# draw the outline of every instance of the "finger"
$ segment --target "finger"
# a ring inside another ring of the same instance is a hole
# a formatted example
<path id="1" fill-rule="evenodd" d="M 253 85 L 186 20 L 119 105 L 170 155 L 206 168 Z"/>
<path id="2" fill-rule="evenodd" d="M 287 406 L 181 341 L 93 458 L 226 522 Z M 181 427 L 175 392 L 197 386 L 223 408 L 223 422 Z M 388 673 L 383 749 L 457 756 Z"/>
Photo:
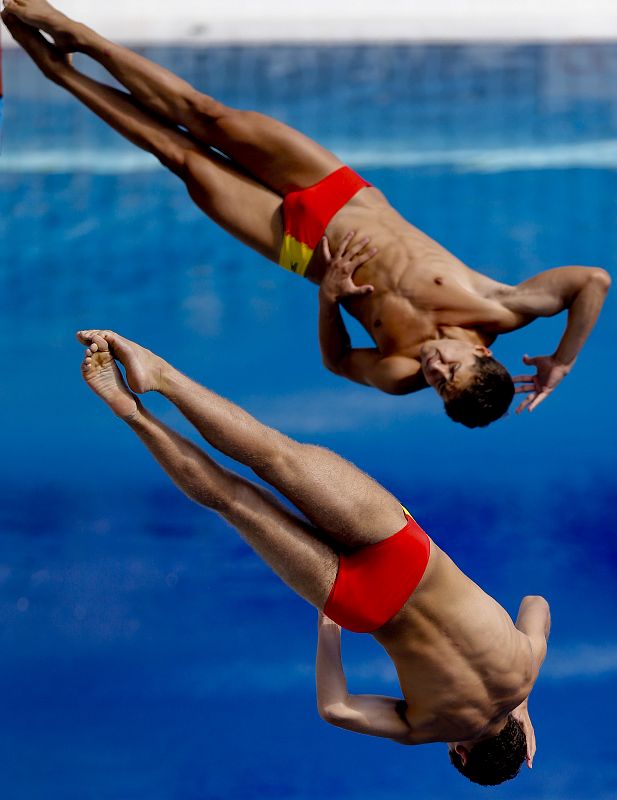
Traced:
<path id="1" fill-rule="evenodd" d="M 332 259 L 331 252 L 329 246 L 329 242 L 326 236 L 323 236 L 321 242 L 322 253 L 324 260 L 329 264 Z"/>
<path id="2" fill-rule="evenodd" d="M 354 294 L 363 295 L 373 293 L 374 289 L 373 285 L 365 284 L 356 288 Z"/>
<path id="3" fill-rule="evenodd" d="M 520 382 L 529 382 L 534 380 L 536 376 L 532 375 L 520 375 L 518 376 L 512 377 L 512 381 L 515 383 Z"/>
<path id="4" fill-rule="evenodd" d="M 347 253 L 347 258 L 352 259 L 362 251 L 370 241 L 370 237 L 365 237 L 352 246 Z"/>
<path id="5" fill-rule="evenodd" d="M 516 414 L 522 413 L 530 404 L 537 395 L 533 393 L 528 395 L 518 407 L 516 410 Z"/>
<path id="6" fill-rule="evenodd" d="M 532 730 L 530 736 L 528 731 L 526 734 L 528 740 L 528 744 L 526 756 L 527 767 L 530 769 L 532 768 L 536 750 L 536 746 L 535 737 Z"/>
<path id="7" fill-rule="evenodd" d="M 530 365 L 535 365 L 538 359 L 538 357 L 531 357 L 526 354 L 525 354 L 522 359 L 525 364 Z"/>
<path id="8" fill-rule="evenodd" d="M 354 264 L 354 271 L 372 258 L 379 251 L 375 248 L 373 248 L 356 257 Z"/>
<path id="9" fill-rule="evenodd" d="M 355 235 L 356 231 L 349 231 L 343 238 L 340 243 L 335 253 L 336 257 L 339 257 L 345 255 L 346 248 Z"/>
<path id="10" fill-rule="evenodd" d="M 515 388 L 515 393 L 533 392 L 537 389 L 534 383 L 526 383 Z"/>
<path id="11" fill-rule="evenodd" d="M 536 396 L 532 403 L 528 406 L 528 411 L 531 412 L 541 403 L 545 400 L 549 393 L 543 391 L 536 395 Z"/>

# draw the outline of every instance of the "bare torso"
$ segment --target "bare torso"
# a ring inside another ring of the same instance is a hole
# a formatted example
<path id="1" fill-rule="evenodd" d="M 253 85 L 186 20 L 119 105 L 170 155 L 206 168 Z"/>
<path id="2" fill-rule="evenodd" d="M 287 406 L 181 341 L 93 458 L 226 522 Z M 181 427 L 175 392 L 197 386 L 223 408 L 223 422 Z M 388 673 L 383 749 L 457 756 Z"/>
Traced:
<path id="1" fill-rule="evenodd" d="M 394 662 L 406 705 L 405 714 L 412 732 L 407 743 L 434 741 L 454 741 L 472 738 L 513 709 L 528 695 L 537 676 L 529 637 L 517 630 L 505 609 L 462 573 L 443 551 L 431 541 L 431 558 L 421 582 L 400 612 L 374 635 Z"/>
<path id="2" fill-rule="evenodd" d="M 416 358 L 424 341 L 445 337 L 465 339 L 474 344 L 489 345 L 500 330 L 501 306 L 493 297 L 503 285 L 469 268 L 446 249 L 404 219 L 388 202 L 382 193 L 374 187 L 361 189 L 331 220 L 325 232 L 334 248 L 349 230 L 361 231 L 378 251 L 377 255 L 357 271 L 353 279 L 358 285 L 368 283 L 376 287 L 372 295 L 345 299 L 344 306 L 367 330 L 384 356 L 395 354 Z M 308 278 L 318 284 L 321 279 L 319 268 L 311 264 L 307 273 Z"/>

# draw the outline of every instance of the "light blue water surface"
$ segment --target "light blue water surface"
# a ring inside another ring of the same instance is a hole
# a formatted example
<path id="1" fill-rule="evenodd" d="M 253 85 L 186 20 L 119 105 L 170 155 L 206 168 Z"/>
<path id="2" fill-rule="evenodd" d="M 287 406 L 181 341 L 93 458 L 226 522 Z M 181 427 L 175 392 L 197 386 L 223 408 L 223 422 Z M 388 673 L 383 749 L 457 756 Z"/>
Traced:
<path id="1" fill-rule="evenodd" d="M 444 744 L 412 749 L 334 729 L 318 720 L 314 697 L 315 612 L 281 584 L 228 527 L 178 493 L 132 434 L 84 387 L 79 374 L 81 349 L 71 337 L 79 327 L 111 327 L 165 355 L 183 370 L 292 436 L 330 446 L 371 473 L 412 509 L 417 519 L 466 572 L 514 614 L 523 593 L 544 593 L 552 604 L 554 625 L 546 666 L 531 701 L 539 748 L 534 770 L 493 793 L 532 800 L 607 800 L 617 795 L 612 718 L 617 692 L 615 497 L 615 308 L 612 296 L 573 373 L 535 414 L 508 418 L 484 431 L 469 431 L 446 420 L 433 393 L 393 398 L 341 380 L 321 367 L 316 335 L 316 288 L 276 268 L 217 229 L 192 205 L 181 184 L 37 75 L 20 52 L 10 51 L 6 60 L 6 119 L 0 171 L 0 350 L 4 372 L 0 393 L 4 424 L 0 492 L 1 796 L 15 799 L 322 798 L 477 797 L 490 792 L 468 784 L 448 766 Z M 147 53 L 227 102 L 275 114 L 339 151 L 408 218 L 472 266 L 511 284 L 552 265 L 587 264 L 614 270 L 617 241 L 617 46 L 409 47 L 151 49 Z M 371 638 L 346 634 L 343 651 L 352 691 L 397 693 L 397 683 L 387 659 Z M 494 352 L 516 374 L 523 355 L 553 351 L 565 321 L 558 317 L 497 341 Z M 162 399 L 146 397 L 146 404 L 185 434 L 190 429 Z M 367 336 L 350 322 L 357 343 Z"/>

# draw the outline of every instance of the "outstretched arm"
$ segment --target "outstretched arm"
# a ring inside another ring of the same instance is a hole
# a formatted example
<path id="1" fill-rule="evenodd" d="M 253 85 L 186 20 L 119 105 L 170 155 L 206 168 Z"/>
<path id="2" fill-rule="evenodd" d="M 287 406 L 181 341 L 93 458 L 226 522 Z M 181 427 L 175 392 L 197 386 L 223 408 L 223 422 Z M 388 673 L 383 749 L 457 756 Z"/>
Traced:
<path id="1" fill-rule="evenodd" d="M 514 381 L 520 384 L 516 389 L 517 393 L 529 393 L 517 410 L 517 414 L 527 408 L 530 412 L 541 403 L 569 372 L 598 318 L 611 283 L 609 273 L 599 268 L 573 266 L 552 269 L 535 276 L 514 288 L 502 299 L 502 303 L 512 314 L 511 330 L 522 327 L 537 318 L 553 316 L 564 310 L 568 311 L 566 328 L 557 348 L 552 355 L 532 357 L 525 356 L 523 360 L 527 365 L 536 367 L 536 375 L 522 375 L 515 377 Z"/>
<path id="2" fill-rule="evenodd" d="M 317 256 L 325 263 L 326 268 L 319 292 L 319 340 L 324 364 L 330 371 L 359 383 L 369 385 L 391 394 L 405 394 L 413 392 L 426 386 L 419 362 L 415 359 L 397 355 L 383 356 L 377 348 L 353 348 L 341 313 L 340 302 L 342 298 L 369 294 L 374 290 L 371 285 L 357 286 L 353 281 L 354 272 L 377 252 L 373 249 L 366 250 L 369 239 L 363 239 L 349 248 L 355 233 L 350 231 L 345 237 L 332 257 L 327 239 L 322 240 Z"/>
<path id="3" fill-rule="evenodd" d="M 373 695 L 349 695 L 342 664 L 340 643 L 341 627 L 321 613 L 319 619 L 317 656 L 316 661 L 316 677 L 318 709 L 321 717 L 331 724 L 360 733 L 393 739 L 400 743 L 410 744 L 410 727 L 403 714 L 404 701 L 389 697 Z"/>
<path id="4" fill-rule="evenodd" d="M 527 596 L 522 599 L 515 627 L 529 638 L 534 660 L 534 680 L 538 674 L 547 653 L 547 643 L 550 632 L 550 609 L 546 600 L 540 596 Z M 532 767 L 536 749 L 536 742 L 534 729 L 529 715 L 528 704 L 529 696 L 520 705 L 511 712 L 514 718 L 518 721 L 526 735 L 527 743 L 527 752 L 526 761 L 528 768 Z"/>

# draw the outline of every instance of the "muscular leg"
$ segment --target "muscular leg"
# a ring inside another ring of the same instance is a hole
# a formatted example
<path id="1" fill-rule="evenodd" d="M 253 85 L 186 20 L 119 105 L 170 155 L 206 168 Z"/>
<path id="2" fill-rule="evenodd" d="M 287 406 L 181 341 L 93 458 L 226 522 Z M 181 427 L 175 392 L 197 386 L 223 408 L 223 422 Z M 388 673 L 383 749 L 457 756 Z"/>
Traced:
<path id="1" fill-rule="evenodd" d="M 284 494 L 317 528 L 323 531 L 342 548 L 351 548 L 377 542 L 400 530 L 405 523 L 401 506 L 393 496 L 371 478 L 337 455 L 321 447 L 301 444 L 262 424 L 237 406 L 195 383 L 149 351 L 111 331 L 91 331 L 80 331 L 79 339 L 95 350 L 102 341 L 109 345 L 113 355 L 125 366 L 129 387 L 139 393 L 151 390 L 159 391 L 178 407 L 208 442 L 220 451 L 251 468 L 257 475 Z"/>
<path id="2" fill-rule="evenodd" d="M 93 390 L 121 417 L 129 424 L 177 486 L 195 501 L 216 511 L 230 523 L 273 570 L 296 592 L 318 608 L 323 609 L 337 572 L 338 558 L 332 549 L 320 539 L 320 533 L 281 505 L 270 492 L 221 467 L 195 445 L 183 438 L 147 412 L 128 390 L 103 340 L 97 339 L 102 348 L 87 349 L 81 372 Z"/>
<path id="3" fill-rule="evenodd" d="M 80 73 L 72 67 L 65 56 L 43 38 L 39 32 L 21 22 L 13 15 L 5 11 L 2 16 L 12 35 L 28 53 L 46 76 L 70 92 L 108 124 L 133 143 L 156 156 L 164 165 L 183 179 L 192 198 L 203 211 L 228 232 L 272 260 L 277 262 L 282 239 L 281 202 L 280 197 L 240 172 L 214 152 L 209 151 L 184 132 L 141 108 L 130 95 L 99 83 Z"/>
<path id="4" fill-rule="evenodd" d="M 280 195 L 294 188 L 304 188 L 317 182 L 343 165 L 338 158 L 305 135 L 271 118 L 256 112 L 234 110 L 203 94 L 169 71 L 131 51 L 108 41 L 87 27 L 70 19 L 52 7 L 44 0 L 8 0 L 7 7 L 25 22 L 48 32 L 61 47 L 84 53 L 101 63 L 114 77 L 128 89 L 138 102 L 175 125 L 184 126 L 195 139 L 217 148 L 253 174 L 259 181 Z"/>

